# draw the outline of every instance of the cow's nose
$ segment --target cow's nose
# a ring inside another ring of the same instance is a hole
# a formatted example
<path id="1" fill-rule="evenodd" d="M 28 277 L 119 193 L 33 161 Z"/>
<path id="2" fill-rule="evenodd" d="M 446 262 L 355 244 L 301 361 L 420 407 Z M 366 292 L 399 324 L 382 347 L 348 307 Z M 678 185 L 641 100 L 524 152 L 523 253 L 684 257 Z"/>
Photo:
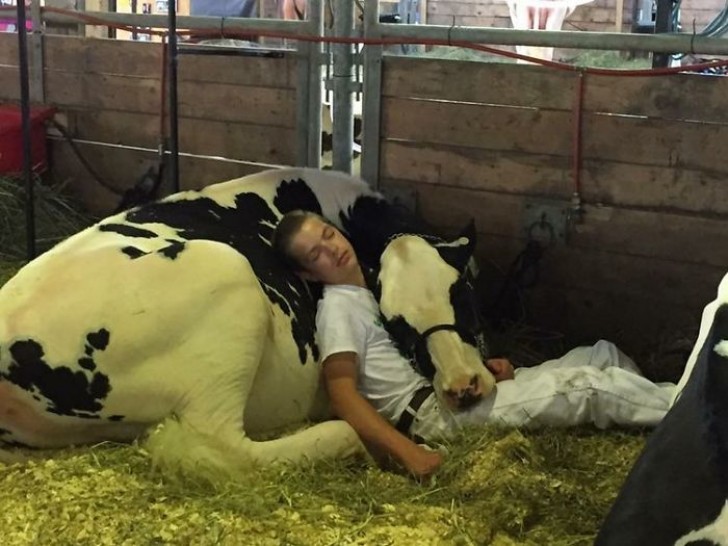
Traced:
<path id="1" fill-rule="evenodd" d="M 482 389 L 480 379 L 478 375 L 473 375 L 467 384 L 467 385 L 459 389 L 450 389 L 445 391 L 453 406 L 459 409 L 466 409 L 477 403 L 482 397 Z"/>

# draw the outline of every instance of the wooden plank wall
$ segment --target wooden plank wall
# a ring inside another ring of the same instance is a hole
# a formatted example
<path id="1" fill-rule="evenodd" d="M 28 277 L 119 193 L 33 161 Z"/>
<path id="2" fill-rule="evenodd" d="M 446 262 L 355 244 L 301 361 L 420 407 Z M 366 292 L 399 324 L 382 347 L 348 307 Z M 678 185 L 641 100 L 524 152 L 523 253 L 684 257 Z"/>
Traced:
<path id="1" fill-rule="evenodd" d="M 713 296 L 728 263 L 728 167 L 723 150 L 728 138 L 728 78 L 681 75 L 660 78 L 586 76 L 584 100 L 581 187 L 584 209 L 583 220 L 572 228 L 567 242 L 546 249 L 537 286 L 527 292 L 531 321 L 572 334 L 578 341 L 607 336 L 633 349 L 697 325 L 702 308 Z M 572 174 L 573 126 L 577 75 L 534 66 L 387 57 L 384 64 L 380 179 L 384 187 L 417 191 L 421 212 L 436 223 L 454 231 L 472 217 L 478 225 L 480 257 L 493 270 L 505 270 L 525 245 L 524 214 L 528 200 L 547 197 L 568 206 L 575 189 Z M 494 274 L 494 290 L 500 282 Z"/>
<path id="2" fill-rule="evenodd" d="M 78 145 L 83 154 L 108 184 L 120 190 L 133 185 L 150 165 L 156 164 L 160 130 L 162 51 L 160 44 L 48 35 L 45 44 L 45 102 L 59 108 L 57 119 L 66 124 L 75 139 L 92 142 Z M 181 188 L 193 188 L 264 169 L 240 161 L 289 166 L 295 162 L 295 124 L 296 120 L 295 61 L 290 58 L 192 56 L 179 56 L 179 130 L 180 152 L 226 159 L 183 157 L 180 166 Z M 65 142 L 53 141 L 52 152 L 54 177 L 68 179 L 88 207 L 100 211 L 108 211 L 118 199 L 115 195 L 96 184 L 80 164 Z M 0 101 L 17 101 L 19 97 L 16 34 L 0 34 Z M 123 145 L 130 148 L 115 148 L 111 145 Z"/>

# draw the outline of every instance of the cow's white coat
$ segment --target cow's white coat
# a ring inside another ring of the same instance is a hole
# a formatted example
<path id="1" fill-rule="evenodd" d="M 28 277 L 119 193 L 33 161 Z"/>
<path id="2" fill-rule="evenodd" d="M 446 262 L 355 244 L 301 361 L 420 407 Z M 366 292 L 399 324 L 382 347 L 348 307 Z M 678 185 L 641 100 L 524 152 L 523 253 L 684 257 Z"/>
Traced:
<path id="1" fill-rule="evenodd" d="M 10 341 L 29 337 L 42 341 L 47 362 L 74 366 L 90 325 L 105 325 L 112 332 L 108 348 L 95 356 L 98 369 L 110 377 L 112 387 L 100 416 L 125 415 L 122 422 L 54 415 L 46 411 L 46 402 L 7 382 L 0 382 L 0 427 L 12 432 L 14 439 L 42 448 L 112 439 L 129 441 L 154 424 L 160 424 L 147 445 L 159 462 L 199 472 L 232 474 L 255 462 L 290 461 L 349 455 L 362 449 L 354 430 L 342 421 L 322 422 L 285 437 L 268 441 L 253 441 L 252 437 L 310 419 L 325 419 L 327 402 L 319 380 L 319 369 L 309 353 L 307 365 L 302 365 L 290 334 L 291 319 L 267 299 L 247 260 L 226 244 L 205 240 L 190 240 L 174 261 L 155 253 L 133 261 L 119 250 L 128 243 L 144 251 L 155 251 L 180 238 L 170 226 L 144 224 L 164 237 L 151 239 L 131 238 L 92 227 L 79 233 L 27 265 L 0 290 L 0 351 L 6 351 Z M 342 174 L 300 169 L 264 172 L 168 198 L 173 201 L 208 197 L 222 205 L 233 206 L 236 193 L 253 192 L 271 202 L 280 181 L 303 178 L 317 196 L 325 215 L 333 220 L 359 196 L 372 192 L 365 183 Z M 123 213 L 101 223 L 124 223 Z"/>

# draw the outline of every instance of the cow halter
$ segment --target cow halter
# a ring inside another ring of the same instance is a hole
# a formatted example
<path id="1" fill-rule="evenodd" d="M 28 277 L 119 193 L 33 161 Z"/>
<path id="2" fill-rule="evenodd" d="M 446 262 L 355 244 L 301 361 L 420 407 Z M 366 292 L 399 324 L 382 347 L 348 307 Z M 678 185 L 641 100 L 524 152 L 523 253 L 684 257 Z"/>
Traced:
<path id="1" fill-rule="evenodd" d="M 458 332 L 457 327 L 453 324 L 440 324 L 429 328 L 419 336 L 423 342 L 426 341 L 429 336 L 434 333 L 440 331 L 453 331 Z"/>

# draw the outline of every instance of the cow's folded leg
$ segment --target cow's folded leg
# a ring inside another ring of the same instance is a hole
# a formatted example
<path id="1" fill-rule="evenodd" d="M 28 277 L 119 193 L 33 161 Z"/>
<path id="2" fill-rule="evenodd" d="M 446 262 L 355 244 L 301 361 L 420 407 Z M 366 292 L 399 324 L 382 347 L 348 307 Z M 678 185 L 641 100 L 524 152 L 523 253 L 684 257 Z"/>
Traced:
<path id="1" fill-rule="evenodd" d="M 241 428 L 236 426 L 216 427 L 215 434 L 210 434 L 205 428 L 201 428 L 182 418 L 170 418 L 158 426 L 149 436 L 145 445 L 155 465 L 167 471 L 202 477 L 214 482 L 243 478 L 248 471 L 257 466 L 276 462 L 297 463 L 309 460 L 350 456 L 365 451 L 356 434 L 348 424 L 342 421 L 329 421 L 316 424 L 281 438 L 265 441 L 255 441 L 246 436 Z"/>

